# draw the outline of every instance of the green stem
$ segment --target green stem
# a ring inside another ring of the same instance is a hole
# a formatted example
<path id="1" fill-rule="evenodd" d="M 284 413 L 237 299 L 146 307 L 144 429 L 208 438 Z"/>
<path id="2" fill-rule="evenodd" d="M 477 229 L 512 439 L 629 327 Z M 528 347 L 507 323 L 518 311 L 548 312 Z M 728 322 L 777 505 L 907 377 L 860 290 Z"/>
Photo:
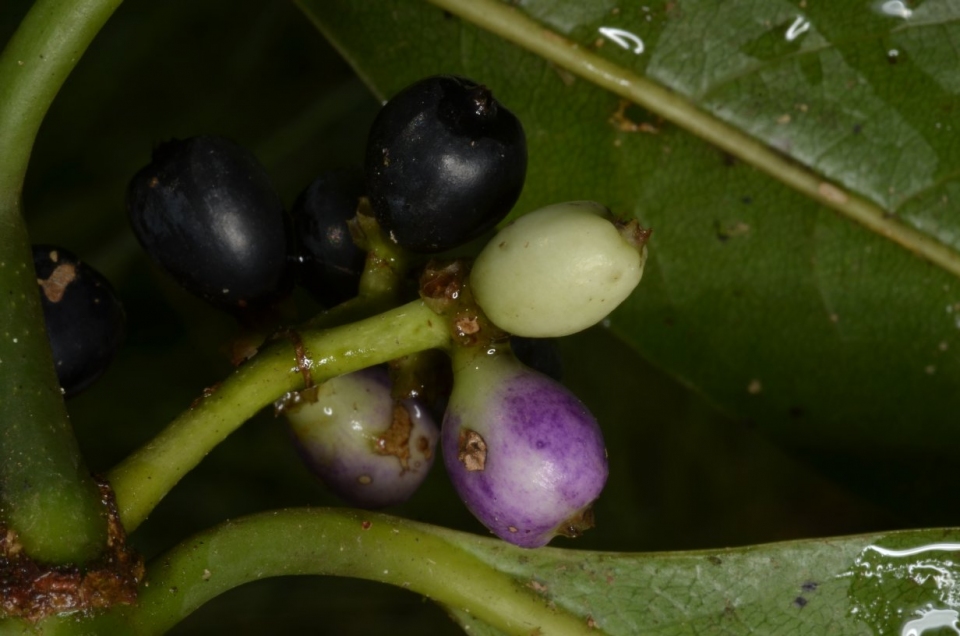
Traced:
<path id="1" fill-rule="evenodd" d="M 534 633 L 549 635 L 601 634 L 587 626 L 587 621 L 547 602 L 523 583 L 491 566 L 455 544 L 454 540 L 489 541 L 380 514 L 340 509 L 295 509 L 255 515 L 224 524 L 193 537 L 153 562 L 136 608 L 122 608 L 101 619 L 103 624 L 84 624 L 85 633 L 164 633 L 206 602 L 239 585 L 266 577 L 290 575 L 329 575 L 355 577 L 396 585 L 467 612 L 506 634 L 527 635 Z M 72 618 L 54 620 L 63 623 L 73 622 Z"/>
<path id="2" fill-rule="evenodd" d="M 304 382 L 292 341 L 285 339 L 267 347 L 242 366 L 230 377 L 177 418 L 154 439 L 115 468 L 108 477 L 115 491 L 121 519 L 128 531 L 133 531 L 147 516 L 171 488 L 211 450 L 254 414 L 286 393 L 303 388 Z M 304 348 L 312 381 L 318 383 L 330 378 L 426 349 L 446 347 L 450 340 L 446 322 L 428 309 L 420 300 L 362 321 L 326 330 L 310 329 L 298 333 Z"/>
<path id="3" fill-rule="evenodd" d="M 37 560 L 58 563 L 87 560 L 102 549 L 106 536 L 98 490 L 83 465 L 54 372 L 52 357 L 44 330 L 29 239 L 21 214 L 22 185 L 37 131 L 56 94 L 86 48 L 120 2 L 116 0 L 39 0 L 34 4 L 0 56 L 0 300 L 0 479 L 0 518 L 15 530 L 24 549 Z"/>
<path id="4" fill-rule="evenodd" d="M 702 110 L 686 98 L 651 80 L 638 75 L 547 28 L 525 15 L 521 10 L 502 0 L 426 0 L 438 7 L 527 50 L 560 67 L 610 92 L 641 106 L 731 154 L 822 205 L 826 206 L 960 278 L 960 255 L 952 248 L 925 234 L 897 221 L 877 205 L 835 184 L 748 134 Z"/>

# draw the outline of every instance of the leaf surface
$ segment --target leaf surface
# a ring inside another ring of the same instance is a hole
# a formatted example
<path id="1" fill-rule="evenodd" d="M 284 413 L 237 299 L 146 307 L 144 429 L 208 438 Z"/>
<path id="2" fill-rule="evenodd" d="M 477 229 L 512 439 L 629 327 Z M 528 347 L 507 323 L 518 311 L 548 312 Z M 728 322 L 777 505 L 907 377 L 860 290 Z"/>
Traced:
<path id="1" fill-rule="evenodd" d="M 959 571 L 956 564 L 958 533 L 933 530 L 794 542 L 727 550 L 656 554 L 621 554 L 548 549 L 524 552 L 498 542 L 454 536 L 456 543 L 502 571 L 508 572 L 553 606 L 583 617 L 590 627 L 611 635 L 644 634 L 731 634 L 826 635 L 911 634 L 951 626 L 957 619 Z M 450 612 L 471 633 L 499 635 L 461 609 Z"/>
<path id="2" fill-rule="evenodd" d="M 611 316 L 610 329 L 648 358 L 738 418 L 750 420 L 795 448 L 940 452 L 958 439 L 960 316 L 960 286 L 955 275 L 960 232 L 955 200 L 960 193 L 960 145 L 957 130 L 959 7 L 945 0 L 919 3 L 719 3 L 705 1 L 622 3 L 611 0 L 523 0 L 480 4 L 509 11 L 484 29 L 424 2 L 401 0 L 386 2 L 304 0 L 302 7 L 378 93 L 387 97 L 417 78 L 436 73 L 459 73 L 484 82 L 524 121 L 530 148 L 529 177 L 516 214 L 562 199 L 597 199 L 655 229 L 646 278 L 632 298 Z M 697 111 L 668 120 L 570 72 L 599 59 L 611 86 L 647 78 Z M 532 51 L 554 39 L 568 44 L 570 59 L 547 59 Z M 717 131 L 725 151 L 690 133 L 707 124 Z M 821 185 L 805 190 L 789 177 L 796 168 Z M 477 3 L 439 0 L 453 12 Z M 870 227 L 857 220 L 856 206 L 866 211 Z M 937 265 L 913 254 L 939 253 Z M 639 53 L 624 32 L 644 43 Z M 761 141 L 760 156 L 749 144 Z"/>

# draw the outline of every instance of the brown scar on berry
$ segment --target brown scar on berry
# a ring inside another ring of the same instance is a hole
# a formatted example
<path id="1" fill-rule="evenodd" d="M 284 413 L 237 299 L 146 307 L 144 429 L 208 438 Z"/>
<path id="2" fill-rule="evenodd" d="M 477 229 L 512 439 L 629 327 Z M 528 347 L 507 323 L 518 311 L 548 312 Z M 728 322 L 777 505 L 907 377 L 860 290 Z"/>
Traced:
<path id="1" fill-rule="evenodd" d="M 37 282 L 43 290 L 44 295 L 50 302 L 55 303 L 59 302 L 62 298 L 67 288 L 77 277 L 77 270 L 75 265 L 71 263 L 62 263 L 56 267 L 47 279 L 37 279 Z M 51 258 L 55 263 L 57 259 L 53 257 L 57 252 L 51 252 Z"/>
<path id="2" fill-rule="evenodd" d="M 425 459 L 429 460 L 432 455 L 432 451 L 429 439 L 424 436 L 420 436 L 417 441 L 417 447 L 419 452 L 423 455 Z"/>
<path id="3" fill-rule="evenodd" d="M 487 446 L 485 441 L 481 435 L 474 431 L 469 429 L 462 429 L 459 436 L 458 445 L 458 460 L 465 466 L 466 470 L 471 472 L 484 470 L 487 453 Z"/>
<path id="4" fill-rule="evenodd" d="M 409 443 L 412 430 L 412 422 L 408 411 L 403 404 L 394 404 L 392 423 L 387 430 L 376 439 L 374 447 L 375 452 L 379 455 L 387 456 L 391 455 L 398 458 L 403 472 L 409 470 L 410 448 Z"/>

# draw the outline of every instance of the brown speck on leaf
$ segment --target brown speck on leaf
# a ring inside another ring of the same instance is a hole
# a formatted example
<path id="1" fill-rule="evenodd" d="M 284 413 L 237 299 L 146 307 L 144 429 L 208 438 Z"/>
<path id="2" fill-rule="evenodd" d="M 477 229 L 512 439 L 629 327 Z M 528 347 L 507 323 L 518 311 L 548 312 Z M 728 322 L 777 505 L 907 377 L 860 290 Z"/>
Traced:
<path id="1" fill-rule="evenodd" d="M 658 134 L 661 130 L 657 127 L 645 122 L 638 123 L 631 120 L 626 114 L 626 110 L 632 103 L 627 100 L 620 100 L 617 109 L 611 117 L 607 120 L 618 129 L 623 132 L 642 132 L 650 134 Z"/>
<path id="2" fill-rule="evenodd" d="M 467 429 L 462 429 L 459 436 L 458 445 L 458 460 L 465 466 L 466 470 L 471 472 L 484 470 L 486 461 L 487 447 L 486 443 L 482 436 L 473 430 Z"/>
<path id="3" fill-rule="evenodd" d="M 544 594 L 548 591 L 548 587 L 544 584 L 536 580 L 531 579 L 528 584 L 531 589 L 540 594 Z"/>
<path id="4" fill-rule="evenodd" d="M 76 266 L 71 263 L 64 263 L 57 266 L 47 279 L 37 279 L 37 282 L 43 290 L 44 295 L 50 302 L 57 303 L 62 299 L 67 288 L 77 277 L 77 273 Z"/>
<path id="5" fill-rule="evenodd" d="M 594 619 L 593 617 L 588 615 L 586 623 L 588 628 L 589 629 L 593 630 L 598 628 L 598 624 L 597 623 Z"/>
<path id="6" fill-rule="evenodd" d="M 364 520 L 361 524 L 361 528 L 364 530 L 369 530 L 372 526 L 372 522 L 368 520 Z"/>
<path id="7" fill-rule="evenodd" d="M 374 449 L 377 454 L 385 456 L 390 455 L 397 457 L 403 471 L 409 470 L 410 449 L 409 445 L 412 428 L 412 422 L 407 408 L 401 404 L 394 404 L 393 419 L 387 430 L 376 439 Z"/>

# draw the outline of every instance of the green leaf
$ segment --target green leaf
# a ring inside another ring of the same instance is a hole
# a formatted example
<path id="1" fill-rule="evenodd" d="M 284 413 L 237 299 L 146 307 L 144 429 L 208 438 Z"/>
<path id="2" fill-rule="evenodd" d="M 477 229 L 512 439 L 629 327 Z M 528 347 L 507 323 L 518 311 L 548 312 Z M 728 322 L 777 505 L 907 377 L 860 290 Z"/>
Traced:
<path id="1" fill-rule="evenodd" d="M 655 228 L 646 278 L 634 296 L 611 317 L 611 329 L 645 356 L 733 415 L 754 422 L 794 448 L 869 453 L 942 452 L 958 440 L 960 316 L 960 223 L 952 213 L 960 184 L 960 129 L 954 122 L 960 84 L 955 43 L 960 37 L 960 9 L 953 3 L 930 0 L 911 9 L 900 3 L 732 3 L 663 1 L 628 6 L 608 0 L 434 0 L 449 12 L 417 0 L 302 0 L 305 11 L 382 97 L 418 78 L 435 73 L 459 73 L 484 82 L 525 122 L 530 148 L 529 177 L 516 213 L 561 200 L 594 198 Z M 607 28 L 622 29 L 643 39 L 643 53 L 618 47 Z M 647 107 L 627 105 L 623 94 Z"/>
<path id="2" fill-rule="evenodd" d="M 926 616 L 926 629 L 948 626 L 958 620 L 956 590 L 960 573 L 955 562 L 960 534 L 938 530 L 795 542 L 726 550 L 655 554 L 619 554 L 547 549 L 525 552 L 502 543 L 456 536 L 457 544 L 527 586 L 554 607 L 580 616 L 599 632 L 610 634 L 840 634 L 909 633 Z M 465 611 L 451 612 L 465 626 L 479 622 Z"/>
<path id="3" fill-rule="evenodd" d="M 960 620 L 957 586 L 960 582 L 960 531 L 914 531 L 681 553 L 619 553 L 550 549 L 524 550 L 500 541 L 369 512 L 320 508 L 277 511 L 240 518 L 194 536 L 154 561 L 148 569 L 147 582 L 137 603 L 84 622 L 70 616 L 51 619 L 45 627 L 61 627 L 64 633 L 155 633 L 167 629 L 208 600 L 246 582 L 280 575 L 324 575 L 347 576 L 390 583 L 445 604 L 452 617 L 470 632 L 486 636 L 584 634 L 762 634 L 861 635 L 891 633 L 919 636 L 926 630 L 947 627 Z"/>

